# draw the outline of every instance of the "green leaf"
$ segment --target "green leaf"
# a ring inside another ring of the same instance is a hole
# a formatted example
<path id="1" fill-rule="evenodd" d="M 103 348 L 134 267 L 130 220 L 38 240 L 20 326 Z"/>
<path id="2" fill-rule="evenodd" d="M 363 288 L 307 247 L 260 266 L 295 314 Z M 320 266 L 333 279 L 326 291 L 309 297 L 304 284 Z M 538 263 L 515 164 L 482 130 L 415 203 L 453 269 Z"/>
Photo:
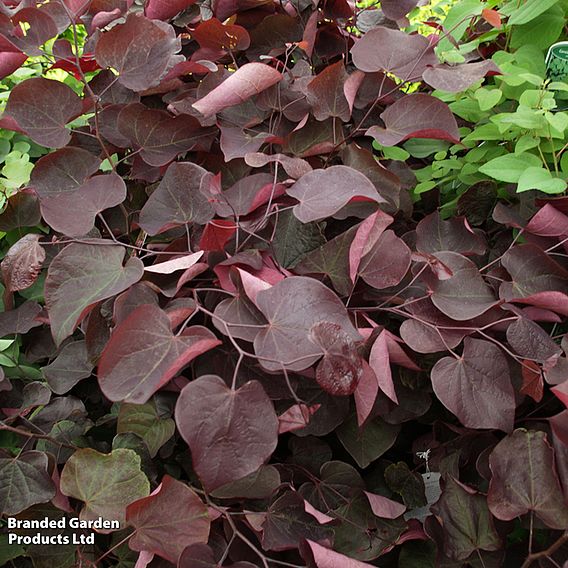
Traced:
<path id="1" fill-rule="evenodd" d="M 488 162 L 479 168 L 480 172 L 494 179 L 501 181 L 514 183 L 518 182 L 524 171 L 529 167 L 538 168 L 541 163 L 540 159 L 535 155 L 527 153 L 517 155 L 513 154 L 508 154 L 493 159 Z"/>
<path id="2" fill-rule="evenodd" d="M 389 488 L 401 496 L 405 504 L 410 509 L 420 508 L 427 504 L 424 482 L 420 475 L 411 471 L 405 461 L 389 465 L 385 471 L 385 480 Z"/>
<path id="3" fill-rule="evenodd" d="M 532 135 L 527 134 L 518 139 L 515 148 L 515 154 L 520 154 L 534 148 L 538 146 L 540 142 L 539 138 Z"/>
<path id="4" fill-rule="evenodd" d="M 513 26 L 527 24 L 545 12 L 550 8 L 556 4 L 559 0 L 540 0 L 536 1 L 532 0 L 526 0 L 520 7 L 517 0 L 516 0 L 502 9 L 503 13 L 510 16 L 508 22 L 509 25 Z"/>
<path id="5" fill-rule="evenodd" d="M 474 95 L 478 102 L 480 110 L 484 111 L 488 111 L 498 104 L 502 96 L 502 91 L 498 89 L 481 88 L 476 90 Z"/>
<path id="6" fill-rule="evenodd" d="M 85 502 L 85 505 L 81 512 L 81 518 L 88 520 L 95 519 L 100 516 L 108 520 L 116 520 L 123 524 L 125 520 L 126 507 L 134 501 L 147 496 L 151 490 L 148 480 L 140 468 L 141 460 L 134 450 L 124 449 L 116 449 L 107 455 L 90 448 L 77 450 L 65 464 L 61 476 L 61 490 L 63 494 Z"/>
<path id="7" fill-rule="evenodd" d="M 323 234 L 321 224 L 315 223 L 303 223 L 297 219 L 291 210 L 279 214 L 272 244 L 276 259 L 281 266 L 285 268 L 291 268 L 298 264 L 307 254 L 321 246 L 325 243 L 325 238 Z"/>
<path id="8" fill-rule="evenodd" d="M 523 172 L 519 178 L 517 191 L 518 193 L 534 189 L 550 194 L 562 193 L 566 189 L 567 185 L 566 181 L 562 179 L 554 177 L 549 171 L 542 167 L 529 167 Z"/>
<path id="9" fill-rule="evenodd" d="M 556 5 L 531 21 L 529 24 L 514 26 L 511 35 L 511 47 L 518 48 L 527 44 L 533 44 L 544 50 L 559 39 L 564 25 L 564 12 L 560 6 Z"/>
<path id="10" fill-rule="evenodd" d="M 391 425 L 384 422 L 379 418 L 374 419 L 362 428 L 359 428 L 356 414 L 352 413 L 350 417 L 337 429 L 337 436 L 342 444 L 361 468 L 365 468 L 372 462 L 385 453 L 395 442 L 400 429 L 399 425 Z"/>
<path id="11" fill-rule="evenodd" d="M 175 421 L 171 418 L 162 418 L 158 415 L 154 402 L 149 402 L 143 405 L 124 403 L 121 405 L 118 417 L 117 430 L 117 434 L 129 432 L 136 434 L 142 438 L 148 447 L 151 457 L 155 457 L 158 451 L 173 435 L 175 431 Z"/>
<path id="12" fill-rule="evenodd" d="M 431 507 L 432 513 L 437 517 L 444 529 L 444 551 L 447 556 L 455 560 L 465 560 L 474 552 L 481 550 L 491 551 L 498 550 L 502 545 L 493 523 L 493 518 L 489 511 L 486 498 L 449 476 L 441 496 L 437 503 Z"/>

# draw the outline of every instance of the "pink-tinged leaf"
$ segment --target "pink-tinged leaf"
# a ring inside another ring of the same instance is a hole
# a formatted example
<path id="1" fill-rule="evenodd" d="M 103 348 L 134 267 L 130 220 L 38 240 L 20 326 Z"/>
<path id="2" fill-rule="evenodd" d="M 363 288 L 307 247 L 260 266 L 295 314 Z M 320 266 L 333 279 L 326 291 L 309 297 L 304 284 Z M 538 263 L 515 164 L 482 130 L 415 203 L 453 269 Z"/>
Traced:
<path id="1" fill-rule="evenodd" d="M 425 94 L 413 94 L 404 96 L 386 109 L 381 115 L 385 128 L 374 126 L 367 131 L 367 135 L 371 136 L 384 146 L 393 146 L 405 140 L 412 138 L 425 138 L 447 140 L 453 143 L 459 143 L 459 134 L 457 122 L 448 105 L 435 97 Z"/>
<path id="2" fill-rule="evenodd" d="M 40 245 L 39 240 L 41 236 L 37 234 L 27 234 L 10 247 L 0 265 L 1 269 L 2 279 L 8 291 L 13 292 L 27 289 L 37 280 L 43 264 L 46 254 L 44 248 Z"/>
<path id="3" fill-rule="evenodd" d="M 200 326 L 194 326 L 187 329 L 179 336 L 173 334 L 167 314 L 156 305 L 142 305 L 132 312 L 114 331 L 102 355 L 98 365 L 98 377 L 101 390 L 109 400 L 145 404 L 153 394 L 178 374 L 180 370 L 198 356 L 216 347 L 221 342 L 208 330 Z M 147 325 L 150 320 L 152 325 Z"/>
<path id="4" fill-rule="evenodd" d="M 141 228 L 151 235 L 156 235 L 170 228 L 191 223 L 204 224 L 213 218 L 214 209 L 200 190 L 201 186 L 209 176 L 206 170 L 193 163 L 177 162 L 170 165 L 158 187 L 152 194 L 140 212 L 139 224 Z"/>
<path id="5" fill-rule="evenodd" d="M 278 433 L 281 434 L 302 429 L 308 425 L 310 421 L 310 417 L 319 409 L 321 405 L 317 404 L 310 406 L 303 404 L 295 404 L 278 417 L 279 423 L 279 429 Z"/>
<path id="6" fill-rule="evenodd" d="M 255 62 L 246 64 L 241 67 L 218 86 L 211 91 L 204 97 L 193 104 L 193 107 L 206 117 L 213 115 L 227 108 L 244 102 L 282 80 L 282 74 L 266 64 Z"/>
<path id="7" fill-rule="evenodd" d="M 568 216 L 551 205 L 547 203 L 534 215 L 525 228 L 527 232 L 544 237 L 563 237 L 568 235 Z"/>
<path id="8" fill-rule="evenodd" d="M 23 53 L 19 52 L 2 52 L 0 55 L 0 80 L 10 75 L 22 66 L 27 59 L 27 55 Z"/>
<path id="9" fill-rule="evenodd" d="M 206 544 L 209 538 L 210 524 L 207 507 L 193 490 L 185 484 L 167 475 L 163 479 L 158 491 L 149 496 L 131 503 L 126 510 L 126 522 L 135 528 L 134 536 L 129 540 L 129 547 L 136 551 L 148 551 L 158 555 L 171 562 L 176 563 L 186 547 L 196 544 Z"/>
<path id="10" fill-rule="evenodd" d="M 397 21 L 403 18 L 419 3 L 418 0 L 381 0 L 381 8 L 385 16 L 390 19 Z"/>
<path id="11" fill-rule="evenodd" d="M 116 25 L 111 30 L 101 34 L 96 44 L 95 55 L 97 63 L 103 68 L 114 68 L 118 73 L 118 80 L 126 87 L 135 91 L 142 91 L 158 85 L 169 69 L 186 58 L 180 55 L 174 55 L 181 50 L 181 39 L 177 37 L 173 27 L 163 22 L 149 19 L 141 15 L 129 14 L 125 23 Z"/>
<path id="12" fill-rule="evenodd" d="M 185 270 L 196 264 L 203 255 L 203 251 L 199 251 L 191 254 L 175 258 L 164 262 L 160 262 L 144 268 L 146 272 L 161 274 L 171 274 L 179 270 Z"/>
<path id="13" fill-rule="evenodd" d="M 303 223 L 320 220 L 333 215 L 345 206 L 353 198 L 360 197 L 379 203 L 383 201 L 371 181 L 355 169 L 342 165 L 338 165 L 323 169 L 314 170 L 301 177 L 298 181 L 287 190 L 287 194 L 301 202 L 294 207 L 294 215 Z"/>
<path id="14" fill-rule="evenodd" d="M 343 88 L 344 95 L 349 107 L 350 112 L 352 112 L 358 92 L 365 79 L 365 75 L 362 71 L 356 70 L 348 76 L 344 83 Z"/>
<path id="15" fill-rule="evenodd" d="M 45 285 L 45 296 L 53 337 L 57 345 L 71 335 L 82 318 L 95 303 L 118 294 L 139 280 L 143 274 L 143 263 L 137 258 L 131 257 L 123 267 L 122 263 L 126 252 L 122 246 L 102 246 L 73 243 L 64 248 L 54 259 L 49 266 Z"/>
<path id="16" fill-rule="evenodd" d="M 70 87 L 59 81 L 49 80 L 42 77 L 37 77 L 21 82 L 12 89 L 6 106 L 5 115 L 15 120 L 19 127 L 35 142 L 45 147 L 58 148 L 65 146 L 71 140 L 71 132 L 66 128 L 66 124 L 82 112 L 81 100 Z"/>
<path id="17" fill-rule="evenodd" d="M 452 251 L 467 256 L 484 254 L 486 249 L 486 243 L 483 237 L 470 227 L 465 217 L 453 217 L 447 220 L 443 220 L 437 211 L 421 219 L 416 228 L 416 247 L 418 251 L 425 253 L 435 253 L 443 251 Z"/>
<path id="18" fill-rule="evenodd" d="M 169 20 L 195 3 L 196 0 L 148 0 L 145 5 L 145 14 L 148 18 L 165 21 Z"/>
<path id="19" fill-rule="evenodd" d="M 300 547 L 302 558 L 306 561 L 308 568 L 372 568 L 372 565 L 357 560 L 349 557 L 330 549 L 310 540 L 306 540 Z"/>
<path id="20" fill-rule="evenodd" d="M 434 88 L 443 91 L 455 93 L 463 91 L 480 81 L 489 74 L 494 75 L 502 73 L 492 60 L 473 63 L 467 63 L 451 66 L 446 64 L 429 67 L 424 71 L 423 76 L 424 81 Z"/>
<path id="21" fill-rule="evenodd" d="M 118 129 L 123 137 L 131 141 L 134 147 L 140 151 L 140 155 L 145 162 L 152 166 L 163 166 L 170 162 L 179 154 L 189 150 L 211 137 L 213 130 L 202 128 L 196 119 L 188 115 L 173 117 L 163 110 L 151 109 L 139 103 L 134 103 L 125 107 L 118 116 Z"/>
<path id="22" fill-rule="evenodd" d="M 389 357 L 391 363 L 416 371 L 420 371 L 421 369 L 408 355 L 402 347 L 400 343 L 404 343 L 402 340 L 387 330 L 386 331 L 386 340 Z"/>
<path id="23" fill-rule="evenodd" d="M 382 289 L 394 286 L 400 283 L 410 268 L 411 260 L 411 252 L 407 245 L 391 230 L 387 230 L 380 235 L 373 245 L 371 249 L 361 260 L 359 270 L 361 278 L 368 284 L 377 289 Z"/>
<path id="24" fill-rule="evenodd" d="M 386 228 L 393 222 L 393 218 L 389 215 L 379 210 L 362 222 L 359 226 L 349 249 L 349 274 L 352 282 L 355 283 L 357 274 L 361 260 L 365 255 L 369 253 Z"/>
<path id="25" fill-rule="evenodd" d="M 361 428 L 371 415 L 379 390 L 377 378 L 374 372 L 367 362 L 363 361 L 363 369 L 360 380 L 354 393 L 354 398 L 357 416 L 358 426 Z"/>
<path id="26" fill-rule="evenodd" d="M 155 555 L 151 552 L 146 551 L 142 551 L 139 555 L 135 564 L 134 568 L 147 568 L 147 567 L 153 560 Z"/>
<path id="27" fill-rule="evenodd" d="M 362 360 L 352 339 L 338 324 L 324 321 L 314 324 L 310 330 L 309 339 L 323 350 L 323 357 L 316 369 L 316 381 L 323 390 L 335 396 L 348 396 L 354 393 L 363 371 Z"/>
<path id="28" fill-rule="evenodd" d="M 261 365 L 268 370 L 281 371 L 283 366 L 289 370 L 298 371 L 306 369 L 316 362 L 323 354 L 323 349 L 309 340 L 310 331 L 314 325 L 323 322 L 337 324 L 352 340 L 356 341 L 360 338 L 353 326 L 343 303 L 328 287 L 313 278 L 301 277 L 288 277 L 268 289 L 257 294 L 257 303 L 260 310 L 267 320 L 269 325 L 259 331 L 254 340 L 255 353 L 259 356 Z"/>
<path id="29" fill-rule="evenodd" d="M 543 390 L 544 386 L 542 372 L 538 364 L 533 361 L 527 360 L 523 360 L 521 369 L 522 377 L 522 385 L 520 389 L 520 393 L 530 397 L 536 402 L 541 402 L 543 395 Z"/>
<path id="30" fill-rule="evenodd" d="M 482 314 L 498 303 L 492 291 L 483 279 L 477 267 L 472 261 L 457 253 L 446 251 L 436 253 L 436 257 L 451 271 L 452 277 L 432 282 L 432 301 L 437 308 L 452 319 L 459 321 L 469 320 Z"/>
<path id="31" fill-rule="evenodd" d="M 304 499 L 304 507 L 305 511 L 317 519 L 320 524 L 326 524 L 338 521 L 337 519 L 329 516 L 314 508 L 308 501 Z"/>
<path id="32" fill-rule="evenodd" d="M 273 285 L 263 280 L 240 268 L 236 268 L 240 276 L 243 289 L 249 299 L 256 305 L 257 296 L 259 292 L 268 289 Z"/>
<path id="33" fill-rule="evenodd" d="M 106 175 L 100 175 L 91 178 L 75 190 L 61 192 L 56 195 L 40 199 L 40 203 L 42 216 L 46 223 L 55 230 L 71 237 L 83 236 L 93 229 L 96 217 L 100 212 L 120 204 L 126 199 L 127 191 L 125 181 L 117 174 L 113 172 Z"/>
<path id="34" fill-rule="evenodd" d="M 514 298 L 510 300 L 511 302 L 527 304 L 555 312 L 564 316 L 568 316 L 568 295 L 562 292 L 549 291 L 533 293 L 525 298 Z"/>
<path id="35" fill-rule="evenodd" d="M 369 365 L 375 374 L 379 387 L 384 394 L 396 404 L 398 404 L 398 400 L 395 389 L 392 377 L 386 332 L 384 329 L 379 335 L 373 344 L 369 357 Z"/>
<path id="36" fill-rule="evenodd" d="M 356 41 L 351 51 L 353 62 L 358 69 L 367 73 L 385 71 L 393 74 L 405 81 L 418 79 L 429 65 L 435 65 L 439 62 L 434 52 L 433 46 L 427 38 L 419 34 L 411 35 L 404 32 L 383 27 L 376 27 L 368 32 L 360 39 Z"/>
<path id="37" fill-rule="evenodd" d="M 532 511 L 544 523 L 551 528 L 565 530 L 568 526 L 568 511 L 555 469 L 553 452 L 543 431 L 518 429 L 498 443 L 489 458 L 489 465 L 492 473 L 487 500 L 491 512 L 499 519 L 508 521 Z"/>
<path id="38" fill-rule="evenodd" d="M 321 121 L 331 117 L 336 117 L 346 122 L 351 118 L 351 110 L 344 93 L 344 86 L 348 77 L 343 60 L 341 60 L 333 64 L 326 66 L 307 86 L 308 101 L 312 104 L 313 112 L 316 119 Z"/>
<path id="39" fill-rule="evenodd" d="M 565 381 L 558 385 L 551 388 L 551 390 L 560 401 L 568 408 L 568 378 Z"/>
<path id="40" fill-rule="evenodd" d="M 247 31 L 244 27 L 237 25 L 223 24 L 216 18 L 211 18 L 201 22 L 192 33 L 193 38 L 198 42 L 201 48 L 205 48 L 227 51 L 242 51 L 247 49 L 250 45 L 250 37 Z"/>
<path id="41" fill-rule="evenodd" d="M 394 501 L 384 496 L 364 491 L 373 512 L 377 517 L 389 519 L 395 519 L 401 516 L 406 510 L 406 506 L 400 502 Z"/>
<path id="42" fill-rule="evenodd" d="M 98 171 L 101 161 L 98 157 L 83 149 L 72 147 L 66 147 L 50 153 L 40 158 L 35 165 L 31 175 L 30 185 L 37 193 L 41 199 L 72 191 L 79 188 L 90 177 Z"/>
<path id="43" fill-rule="evenodd" d="M 193 467 L 207 491 L 211 491 L 228 483 L 242 478 L 254 472 L 269 459 L 276 447 L 278 436 L 278 420 L 272 404 L 260 383 L 252 380 L 236 390 L 231 390 L 219 376 L 205 375 L 191 382 L 183 389 L 176 404 L 175 417 L 176 423 L 181 435 L 190 447 Z"/>
<path id="44" fill-rule="evenodd" d="M 464 341 L 464 350 L 461 358 L 445 357 L 438 361 L 432 370 L 431 376 L 434 393 L 448 409 L 459 418 L 463 425 L 469 428 L 479 428 L 484 429 L 495 428 L 508 432 L 512 431 L 516 404 L 514 390 L 510 380 L 508 364 L 506 359 L 499 347 L 488 341 L 466 337 Z"/>
<path id="45" fill-rule="evenodd" d="M 289 176 L 294 179 L 298 179 L 313 170 L 309 163 L 305 160 L 288 156 L 284 154 L 274 154 L 270 155 L 262 153 L 254 153 L 247 153 L 244 158 L 247 165 L 257 168 L 263 167 L 269 163 L 276 162 L 281 165 Z"/>

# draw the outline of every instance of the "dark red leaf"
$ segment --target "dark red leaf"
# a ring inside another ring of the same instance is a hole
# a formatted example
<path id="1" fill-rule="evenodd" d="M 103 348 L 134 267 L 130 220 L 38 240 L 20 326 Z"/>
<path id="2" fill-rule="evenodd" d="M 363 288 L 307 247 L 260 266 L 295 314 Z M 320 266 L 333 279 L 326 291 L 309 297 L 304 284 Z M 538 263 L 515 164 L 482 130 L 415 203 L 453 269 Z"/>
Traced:
<path id="1" fill-rule="evenodd" d="M 381 234 L 372 247 L 370 251 L 362 258 L 359 269 L 361 277 L 367 284 L 377 289 L 382 289 L 394 286 L 400 283 L 406 274 L 411 264 L 411 252 L 403 240 L 396 236 L 392 230 L 387 230 Z"/>
<path id="2" fill-rule="evenodd" d="M 157 20 L 152 20 L 140 15 L 130 14 L 125 23 L 116 25 L 109 31 L 102 33 L 96 44 L 95 53 L 96 60 L 102 68 L 112 68 L 118 71 L 119 81 L 125 86 L 135 91 L 142 91 L 158 85 L 167 72 L 176 64 L 184 60 L 183 56 L 175 55 L 181 48 L 181 43 L 172 26 Z"/>
<path id="3" fill-rule="evenodd" d="M 155 305 L 141 305 L 116 327 L 99 361 L 98 368 L 99 385 L 107 398 L 114 401 L 123 401 L 138 404 L 145 404 L 154 393 L 170 381 L 178 372 L 195 358 L 220 344 L 219 340 L 208 330 L 200 326 L 194 326 L 187 329 L 179 336 L 173 334 L 167 314 Z M 152 326 L 148 327 L 148 321 L 152 321 Z"/>
<path id="4" fill-rule="evenodd" d="M 267 461 L 276 447 L 278 435 L 278 420 L 272 404 L 259 382 L 251 380 L 237 390 L 230 389 L 219 376 L 205 375 L 191 382 L 182 390 L 176 405 L 175 420 L 181 435 L 190 447 L 193 467 L 207 491 L 211 491 L 228 483 L 244 477 L 254 472 Z"/>
<path id="5" fill-rule="evenodd" d="M 485 254 L 486 244 L 484 238 L 470 227 L 465 217 L 454 217 L 444 221 L 438 212 L 434 212 L 420 221 L 416 228 L 416 247 L 418 251 L 429 253 L 436 253 L 442 251 L 452 251 L 467 256 Z"/>
<path id="6" fill-rule="evenodd" d="M 222 23 L 216 18 L 212 18 L 201 22 L 199 26 L 193 31 L 192 36 L 200 44 L 201 48 L 217 49 L 227 51 L 239 51 L 246 50 L 250 44 L 250 38 L 246 29 L 238 25 L 227 25 Z"/>
<path id="7" fill-rule="evenodd" d="M 178 154 L 188 151 L 211 136 L 212 130 L 202 128 L 196 119 L 187 115 L 172 117 L 166 112 L 148 108 L 138 102 L 125 107 L 118 116 L 118 129 L 121 135 L 128 139 L 140 153 L 144 161 L 150 165 L 157 166 L 162 166 L 173 160 Z"/>
<path id="8" fill-rule="evenodd" d="M 381 0 L 381 8 L 386 17 L 393 20 L 399 20 L 403 18 L 419 3 L 418 0 Z"/>
<path id="9" fill-rule="evenodd" d="M 176 162 L 170 165 L 158 187 L 152 194 L 140 212 L 139 224 L 149 235 L 155 235 L 174 227 L 191 223 L 204 224 L 213 218 L 214 213 L 212 205 L 208 201 L 206 197 L 200 190 L 201 186 L 209 179 L 210 174 L 204 169 L 193 163 Z"/>
<path id="10" fill-rule="evenodd" d="M 509 375 L 507 360 L 499 348 L 491 342 L 467 337 L 464 341 L 464 350 L 461 358 L 445 357 L 438 361 L 432 370 L 431 378 L 435 394 L 446 407 L 459 418 L 463 425 L 469 428 L 495 428 L 508 432 L 512 431 L 516 404 L 514 392 Z"/>
<path id="11" fill-rule="evenodd" d="M 344 121 L 349 121 L 351 114 L 351 109 L 344 93 L 344 86 L 348 76 L 343 61 L 341 60 L 324 68 L 307 86 L 308 99 L 312 105 L 314 117 L 318 120 L 324 120 L 331 117 L 335 117 L 340 118 Z"/>
<path id="12" fill-rule="evenodd" d="M 256 303 L 269 324 L 259 332 L 254 341 L 255 352 L 260 359 L 262 366 L 269 370 L 281 371 L 283 367 L 296 371 L 306 369 L 318 360 L 325 353 L 321 347 L 308 340 L 310 332 L 314 325 L 323 322 L 335 324 L 353 340 L 358 340 L 359 336 L 352 325 L 344 305 L 330 289 L 315 279 L 303 277 L 288 277 L 270 288 L 258 293 Z"/>
<path id="13" fill-rule="evenodd" d="M 543 390 L 544 386 L 543 381 L 542 372 L 538 364 L 533 361 L 527 360 L 523 360 L 521 369 L 523 382 L 520 391 L 520 393 L 530 397 L 536 402 L 541 402 L 543 395 Z"/>
<path id="14" fill-rule="evenodd" d="M 319 220 L 335 214 L 353 198 L 360 197 L 379 203 L 383 201 L 373 184 L 362 174 L 356 170 L 347 166 L 340 165 L 322 169 L 314 170 L 306 174 L 287 190 L 288 195 L 292 196 L 300 202 L 294 209 L 294 214 L 303 223 Z"/>
<path id="15" fill-rule="evenodd" d="M 81 100 L 70 87 L 59 81 L 49 80 L 42 77 L 37 77 L 21 82 L 12 89 L 6 108 L 5 114 L 14 119 L 20 128 L 33 140 L 43 146 L 54 148 L 61 148 L 70 142 L 71 132 L 66 128 L 66 124 L 82 112 Z"/>
<path id="16" fill-rule="evenodd" d="M 492 60 L 474 63 L 466 63 L 453 66 L 445 64 L 427 68 L 423 74 L 424 81 L 434 88 L 442 91 L 458 93 L 465 90 L 477 83 L 487 75 L 501 74 L 500 70 Z"/>
<path id="17" fill-rule="evenodd" d="M 152 552 L 171 562 L 177 563 L 182 553 L 186 547 L 199 543 L 206 544 L 208 540 L 211 522 L 209 518 L 207 507 L 193 490 L 185 484 L 169 476 L 165 475 L 157 490 L 149 496 L 133 502 L 126 508 L 126 522 L 135 528 L 135 533 L 129 541 L 129 546 L 132 550 Z"/>
<path id="18" fill-rule="evenodd" d="M 367 131 L 367 135 L 374 137 L 379 143 L 385 146 L 393 146 L 410 138 L 426 138 L 447 140 L 453 143 L 459 143 L 459 133 L 456 119 L 447 104 L 432 96 L 425 94 L 413 94 L 404 96 L 386 109 L 381 115 L 385 128 L 374 126 Z"/>
<path id="19" fill-rule="evenodd" d="M 459 321 L 464 321 L 481 315 L 494 306 L 497 302 L 491 290 L 482 277 L 474 263 L 460 254 L 448 251 L 435 253 L 435 257 L 441 261 L 451 272 L 452 277 L 436 280 L 432 285 L 432 301 L 437 308 L 452 319 Z"/>
<path id="20" fill-rule="evenodd" d="M 398 30 L 394 30 L 384 27 L 376 27 L 365 34 L 362 38 L 357 41 L 351 50 L 353 61 L 357 68 L 367 73 L 382 71 L 392 73 L 404 81 L 419 79 L 427 66 L 439 63 L 433 48 L 428 38 L 418 34 L 410 35 Z"/>

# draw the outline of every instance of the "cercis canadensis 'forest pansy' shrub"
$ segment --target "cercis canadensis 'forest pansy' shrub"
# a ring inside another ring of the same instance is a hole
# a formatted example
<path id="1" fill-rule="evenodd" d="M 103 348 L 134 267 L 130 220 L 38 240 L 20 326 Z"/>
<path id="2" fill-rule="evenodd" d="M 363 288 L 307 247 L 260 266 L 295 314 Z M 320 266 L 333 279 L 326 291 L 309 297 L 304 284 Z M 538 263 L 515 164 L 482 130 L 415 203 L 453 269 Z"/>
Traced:
<path id="1" fill-rule="evenodd" d="M 550 43 L 561 38 L 567 2 L 559 0 L 421 2 L 389 0 L 361 9 L 344 0 L 320 2 L 149 0 L 145 3 L 54 0 L 47 2 L 2 2 L 0 71 L 5 78 L 30 57 L 43 57 L 70 81 L 53 80 L 47 70 L 12 86 L 0 125 L 50 150 L 27 169 L 0 215 L 3 236 L 1 338 L 0 506 L 5 517 L 107 519 L 120 521 L 120 531 L 99 531 L 93 544 L 7 546 L 7 530 L 1 535 L 0 559 L 22 566 L 314 567 L 318 568 L 558 566 L 566 556 L 568 457 L 568 198 L 560 196 L 566 187 L 565 113 L 557 112 L 566 84 L 546 82 L 543 68 L 527 69 L 528 51 L 543 59 L 542 29 Z"/>

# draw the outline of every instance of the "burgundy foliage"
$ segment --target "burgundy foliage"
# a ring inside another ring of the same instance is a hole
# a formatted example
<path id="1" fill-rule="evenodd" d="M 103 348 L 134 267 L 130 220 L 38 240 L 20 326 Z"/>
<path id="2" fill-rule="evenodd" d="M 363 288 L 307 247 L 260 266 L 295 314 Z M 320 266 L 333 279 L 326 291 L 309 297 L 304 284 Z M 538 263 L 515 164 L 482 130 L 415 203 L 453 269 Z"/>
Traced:
<path id="1" fill-rule="evenodd" d="M 557 566 L 563 557 L 562 534 L 567 528 L 568 283 L 566 198 L 497 205 L 495 215 L 472 229 L 466 217 L 441 218 L 435 197 L 413 205 L 407 190 L 414 185 L 413 162 L 377 161 L 372 152 L 373 138 L 386 147 L 419 137 L 460 143 L 458 122 L 447 104 L 431 94 L 433 88 L 454 93 L 498 71 L 491 63 L 473 60 L 457 67 L 440 63 L 433 49 L 437 39 L 395 30 L 418 1 L 382 1 L 382 24 L 356 35 L 352 24 L 362 12 L 346 1 L 313 2 L 148 0 L 143 10 L 131 1 L 51 1 L 1 4 L 2 74 L 7 75 L 50 38 L 84 23 L 88 35 L 83 54 L 60 48 L 56 64 L 82 80 L 82 93 L 47 78 L 26 79 L 12 90 L 2 122 L 52 150 L 36 162 L 29 186 L 11 197 L 0 222 L 14 242 L 1 263 L 5 311 L 0 314 L 0 337 L 21 341 L 24 363 L 1 377 L 0 503 L 4 514 L 32 518 L 70 516 L 120 518 L 121 532 L 97 535 L 96 546 L 69 546 L 53 560 L 54 548 L 26 547 L 35 567 L 88 565 L 104 554 L 99 566 L 267 568 L 273 559 L 287 566 L 322 568 L 405 567 L 404 558 L 424 558 L 422 566 L 522 566 L 530 529 L 535 552 L 560 542 L 550 553 Z M 101 69 L 87 78 L 86 56 Z M 71 128 L 70 122 L 84 114 L 88 126 Z M 17 34 L 20 20 L 29 23 L 31 33 Z M 418 83 L 417 92 L 407 94 L 408 82 Z M 472 29 L 485 23 L 475 16 Z"/>

